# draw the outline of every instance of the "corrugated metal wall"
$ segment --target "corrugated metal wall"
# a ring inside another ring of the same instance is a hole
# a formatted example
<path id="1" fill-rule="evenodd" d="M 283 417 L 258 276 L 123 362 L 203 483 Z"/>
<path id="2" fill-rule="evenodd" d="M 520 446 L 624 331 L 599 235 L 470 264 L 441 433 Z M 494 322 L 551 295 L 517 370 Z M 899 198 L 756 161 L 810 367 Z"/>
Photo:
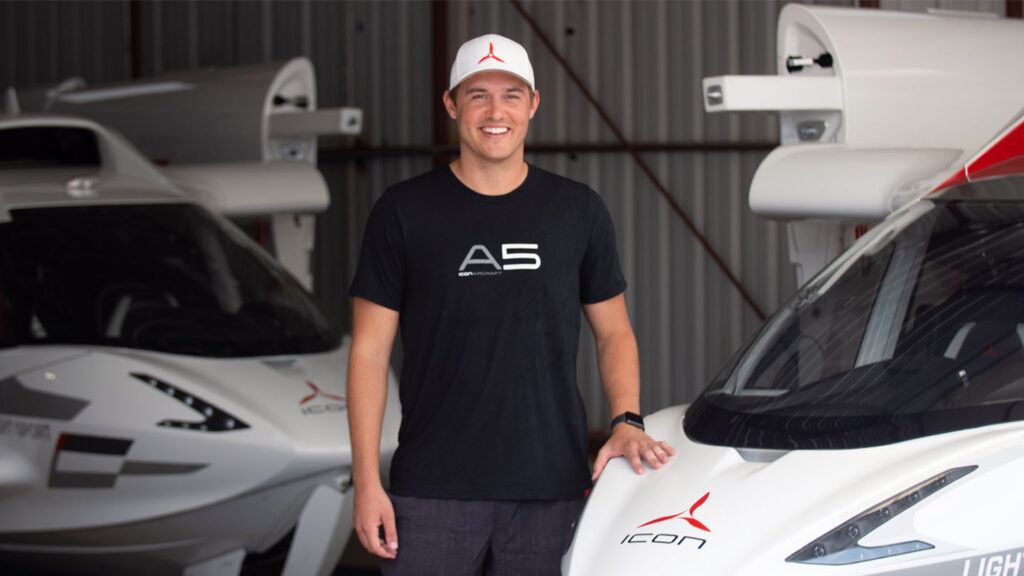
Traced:
<path id="1" fill-rule="evenodd" d="M 773 2 L 578 3 L 528 4 L 531 15 L 629 141 L 648 148 L 682 148 L 707 142 L 775 141 L 775 124 L 770 117 L 707 116 L 702 111 L 700 81 L 704 75 L 720 73 L 766 73 L 774 68 L 774 21 L 780 5 Z M 624 269 L 631 286 L 626 296 L 640 346 L 644 411 L 691 400 L 724 361 L 760 323 L 760 319 L 742 299 L 654 185 L 629 155 L 617 151 L 529 156 L 531 161 L 588 183 L 601 193 L 615 220 Z M 642 159 L 762 307 L 770 310 L 794 287 L 779 226 L 750 216 L 743 192 L 763 152 L 660 151 L 643 153 Z M 507 33 L 523 39 L 538 66 L 542 121 L 533 129 L 531 142 L 548 142 L 617 144 L 616 139 L 533 32 L 507 3 L 485 10 L 477 7 L 458 37 L 472 37 L 497 22 L 509 22 Z M 599 383 L 592 344 L 585 332 L 580 375 L 594 426 L 603 426 L 608 417 Z"/>
<path id="2" fill-rule="evenodd" d="M 700 79 L 709 74 L 774 73 L 774 36 L 780 1 L 523 2 L 522 7 L 539 28 L 536 32 L 512 2 L 454 2 L 194 1 L 0 2 L 0 86 L 28 87 L 54 83 L 76 74 L 94 84 L 185 69 L 267 62 L 302 55 L 311 58 L 318 72 L 320 106 L 356 105 L 365 110 L 365 133 L 355 141 L 322 142 L 321 167 L 332 189 L 332 207 L 319 218 L 314 269 L 317 295 L 335 319 L 347 323 L 347 290 L 367 210 L 386 186 L 434 166 L 434 153 L 450 151 L 452 135 L 439 142 L 433 127 L 441 105 L 432 63 L 435 50 L 446 49 L 448 62 L 463 39 L 493 31 L 519 39 L 531 51 L 542 105 L 528 140 L 528 161 L 588 183 L 601 193 L 615 220 L 623 265 L 629 282 L 628 302 L 641 350 L 644 412 L 692 400 L 719 367 L 760 324 L 760 317 L 744 300 L 632 158 L 618 148 L 618 141 L 545 45 L 546 37 L 629 140 L 643 149 L 642 159 L 762 309 L 770 312 L 796 288 L 782 226 L 750 214 L 745 192 L 756 166 L 778 134 L 775 119 L 768 115 L 705 115 L 701 107 Z M 593 427 L 605 427 L 608 416 L 595 367 L 593 347 L 585 331 L 580 363 L 581 383 Z M 1005 13 L 1006 0 L 960 1 L 881 0 L 881 8 L 919 11 L 931 7 Z M 445 25 L 448 35 L 436 42 L 434 29 Z"/>

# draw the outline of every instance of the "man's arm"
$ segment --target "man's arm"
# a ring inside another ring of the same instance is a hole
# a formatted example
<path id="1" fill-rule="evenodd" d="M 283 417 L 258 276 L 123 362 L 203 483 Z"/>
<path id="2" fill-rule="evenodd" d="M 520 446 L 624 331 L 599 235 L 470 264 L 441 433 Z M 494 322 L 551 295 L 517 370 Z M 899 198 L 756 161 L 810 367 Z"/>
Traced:
<path id="1" fill-rule="evenodd" d="M 594 335 L 597 352 L 598 365 L 605 393 L 613 416 L 627 411 L 639 413 L 639 360 L 636 340 L 628 318 L 624 295 L 619 295 L 602 302 L 584 305 L 583 309 Z M 638 474 L 644 474 L 643 461 L 647 462 L 652 468 L 659 468 L 676 453 L 666 442 L 656 442 L 643 431 L 627 423 L 618 423 L 612 431 L 612 435 L 599 452 L 594 465 L 593 480 L 598 479 L 609 459 L 624 455 Z"/>
<path id="2" fill-rule="evenodd" d="M 391 350 L 398 327 L 398 312 L 356 296 L 353 307 L 353 335 L 349 358 L 347 388 L 349 425 L 352 449 L 354 493 L 354 527 L 363 546 L 371 553 L 384 558 L 395 558 L 398 546 L 393 507 L 382 485 L 380 474 L 380 446 L 383 419 L 387 396 L 387 382 Z M 383 526 L 384 540 L 379 534 Z"/>

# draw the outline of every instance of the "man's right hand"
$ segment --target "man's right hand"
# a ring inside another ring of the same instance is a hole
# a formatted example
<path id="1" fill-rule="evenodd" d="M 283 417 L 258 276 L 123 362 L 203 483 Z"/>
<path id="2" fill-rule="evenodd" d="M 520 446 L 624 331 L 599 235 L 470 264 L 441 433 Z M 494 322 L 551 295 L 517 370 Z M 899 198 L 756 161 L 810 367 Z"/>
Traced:
<path id="1" fill-rule="evenodd" d="M 362 544 L 367 551 L 382 558 L 393 559 L 397 556 L 398 544 L 393 505 L 382 486 L 378 485 L 370 488 L 356 486 L 354 492 L 354 528 Z"/>
<path id="2" fill-rule="evenodd" d="M 353 524 L 360 541 L 367 551 L 382 558 L 392 559 L 396 557 L 398 544 L 393 506 L 380 481 L 380 464 L 379 455 L 382 425 L 386 405 L 390 352 L 398 327 L 398 312 L 357 296 L 353 301 L 353 334 L 350 351 L 347 384 L 349 427 L 352 449 L 353 476 L 355 480 Z"/>

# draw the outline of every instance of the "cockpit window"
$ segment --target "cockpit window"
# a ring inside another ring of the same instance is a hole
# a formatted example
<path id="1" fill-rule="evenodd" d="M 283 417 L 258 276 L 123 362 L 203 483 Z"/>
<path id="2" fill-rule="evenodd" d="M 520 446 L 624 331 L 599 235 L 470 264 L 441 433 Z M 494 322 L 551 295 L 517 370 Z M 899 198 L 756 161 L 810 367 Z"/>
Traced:
<path id="1" fill-rule="evenodd" d="M 978 426 L 1024 419 L 1024 204 L 1004 201 L 963 201 L 956 195 L 937 203 L 890 240 L 880 240 L 856 257 L 815 279 L 765 324 L 760 334 L 730 362 L 688 411 L 684 424 L 687 435 L 701 442 L 739 447 L 781 449 L 826 449 L 867 447 Z"/>
<path id="2" fill-rule="evenodd" d="M 11 210 L 11 221 L 0 225 L 0 278 L 2 282 L 3 311 L 0 343 L 6 346 L 33 344 L 64 344 L 115 346 L 208 357 L 233 357 L 309 353 L 335 348 L 340 338 L 308 293 L 244 235 L 195 205 L 187 204 L 64 207 Z"/>

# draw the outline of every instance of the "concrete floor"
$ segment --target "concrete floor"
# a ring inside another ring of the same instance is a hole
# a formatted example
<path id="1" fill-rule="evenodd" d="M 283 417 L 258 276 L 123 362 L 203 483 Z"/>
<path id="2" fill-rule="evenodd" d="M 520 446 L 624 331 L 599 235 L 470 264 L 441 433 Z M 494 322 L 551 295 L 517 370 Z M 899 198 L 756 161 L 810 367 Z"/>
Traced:
<path id="1" fill-rule="evenodd" d="M 348 544 L 337 567 L 331 576 L 380 576 L 379 563 L 377 559 L 365 551 L 354 536 Z M 279 576 L 284 566 L 286 547 L 279 551 L 273 549 L 258 557 L 248 559 L 243 566 L 241 576 Z M 5 566 L 0 562 L 0 576 L 62 576 L 58 573 L 34 570 L 30 567 L 17 567 Z M 94 576 L 137 576 L 133 573 L 121 575 L 115 574 L 98 574 Z"/>

